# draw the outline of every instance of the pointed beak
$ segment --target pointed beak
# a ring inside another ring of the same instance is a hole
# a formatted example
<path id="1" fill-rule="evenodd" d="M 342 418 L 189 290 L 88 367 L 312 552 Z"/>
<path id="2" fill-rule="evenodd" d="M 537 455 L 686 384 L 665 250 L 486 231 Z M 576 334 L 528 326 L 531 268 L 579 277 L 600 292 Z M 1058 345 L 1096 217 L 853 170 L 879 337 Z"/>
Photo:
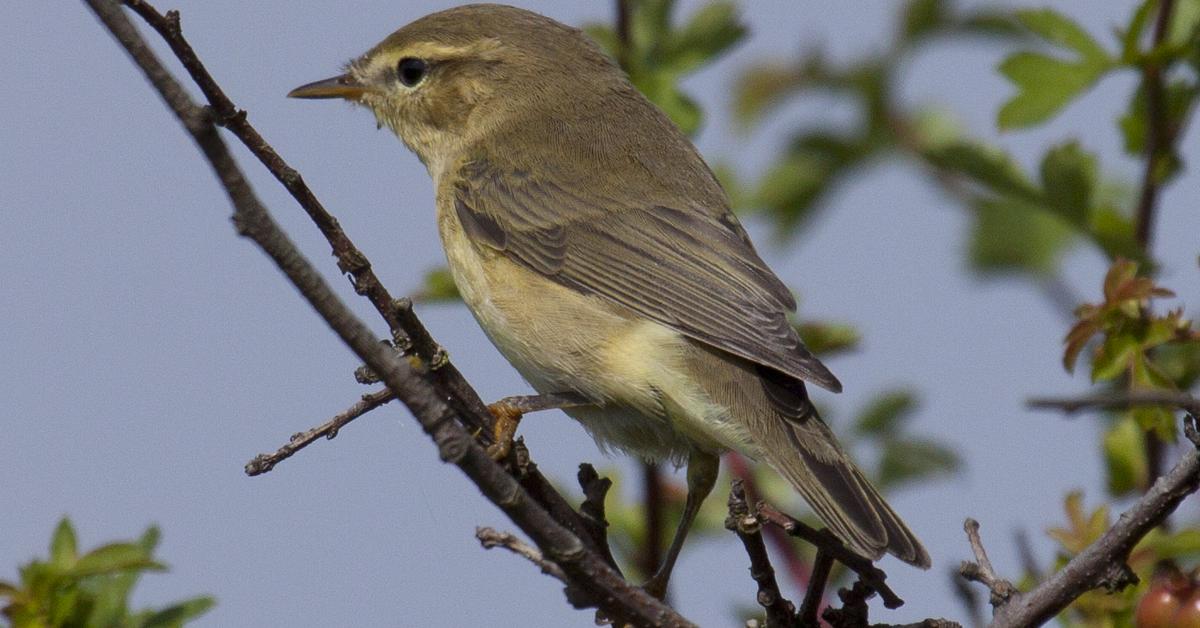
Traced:
<path id="1" fill-rule="evenodd" d="M 357 102 L 368 91 L 367 87 L 348 74 L 338 76 L 306 84 L 292 90 L 286 95 L 290 98 L 311 99 L 322 99 L 339 98 Z"/>

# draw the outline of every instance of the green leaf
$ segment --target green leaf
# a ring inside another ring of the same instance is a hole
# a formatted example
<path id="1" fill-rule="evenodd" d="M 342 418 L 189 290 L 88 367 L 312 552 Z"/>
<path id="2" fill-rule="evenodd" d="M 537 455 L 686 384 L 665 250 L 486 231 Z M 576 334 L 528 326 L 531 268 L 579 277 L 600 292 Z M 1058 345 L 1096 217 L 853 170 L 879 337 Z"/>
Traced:
<path id="1" fill-rule="evenodd" d="M 733 2 L 711 2 L 694 13 L 685 26 L 671 34 L 665 50 L 660 56 L 660 62 L 676 75 L 686 74 L 713 61 L 745 37 L 747 29 L 740 19 L 738 8 Z"/>
<path id="2" fill-rule="evenodd" d="M 1082 150 L 1077 142 L 1072 141 L 1052 148 L 1045 156 L 1041 165 L 1041 175 L 1047 206 L 1067 222 L 1080 227 L 1085 227 L 1088 223 L 1091 210 L 1092 194 L 1096 181 L 1096 158 L 1092 153 Z"/>
<path id="3" fill-rule="evenodd" d="M 64 570 L 74 564 L 78 556 L 76 534 L 68 518 L 63 517 L 56 526 L 50 546 L 50 561 L 52 565 L 60 570 Z"/>
<path id="4" fill-rule="evenodd" d="M 970 248 L 971 260 L 976 269 L 985 272 L 1020 271 L 1041 275 L 1049 275 L 1055 272 L 1062 253 L 1071 241 L 1073 233 L 1069 226 L 1040 207 L 1009 198 L 977 200 L 975 204 L 976 220 Z"/>
<path id="5" fill-rule="evenodd" d="M 461 301 L 461 296 L 449 270 L 444 266 L 431 269 L 426 272 L 421 287 L 412 297 L 414 301 L 430 303 L 453 301 Z"/>
<path id="6" fill-rule="evenodd" d="M 181 626 L 186 622 L 202 615 L 215 606 L 215 599 L 207 596 L 201 596 L 177 603 L 155 612 L 147 618 L 143 624 L 143 628 L 175 628 Z"/>
<path id="7" fill-rule="evenodd" d="M 942 28 L 948 21 L 947 10 L 944 0 L 910 0 L 903 9 L 901 16 L 901 39 L 906 42 L 916 41 Z"/>
<path id="8" fill-rule="evenodd" d="M 964 175 L 976 183 L 994 192 L 1035 202 L 1041 201 L 1041 191 L 1029 179 L 1015 160 L 1000 148 L 970 141 L 954 141 L 942 145 L 931 147 L 923 153 L 926 160 L 937 168 Z"/>
<path id="9" fill-rule="evenodd" d="M 1023 25 L 1050 43 L 1067 48 L 1079 53 L 1084 60 L 1099 65 L 1110 63 L 1108 53 L 1081 27 L 1071 19 L 1049 8 L 1016 11 L 1016 16 Z"/>
<path id="10" fill-rule="evenodd" d="M 1146 144 L 1148 112 L 1144 86 L 1140 85 L 1133 93 L 1126 112 L 1119 117 L 1118 124 L 1122 132 L 1123 146 L 1128 154 L 1140 156 L 1144 153 Z M 1200 86 L 1184 79 L 1177 79 L 1168 82 L 1164 89 L 1164 106 L 1166 114 L 1166 125 L 1170 128 L 1178 128 L 1183 125 L 1195 104 L 1196 99 L 1200 91 Z"/>
<path id="11" fill-rule="evenodd" d="M 76 577 L 83 577 L 101 574 L 114 573 L 130 570 L 163 570 L 164 566 L 152 560 L 149 553 L 140 545 L 132 543 L 112 543 L 95 549 L 81 557 L 69 573 Z"/>
<path id="12" fill-rule="evenodd" d="M 1144 0 L 1135 11 L 1128 28 L 1119 32 L 1122 44 L 1121 58 L 1124 63 L 1135 63 L 1140 53 L 1139 44 L 1152 11 L 1159 4 L 1158 0 Z"/>
<path id="13" fill-rule="evenodd" d="M 960 459 L 953 451 L 940 444 L 930 441 L 914 440 L 890 440 L 885 444 L 879 467 L 879 477 L 881 488 L 887 488 L 933 476 L 952 472 L 960 467 Z"/>
<path id="14" fill-rule="evenodd" d="M 1141 351 L 1141 346 L 1137 339 L 1129 333 L 1111 333 L 1106 338 L 1093 359 L 1091 376 L 1093 381 L 1110 381 L 1128 371 Z"/>
<path id="15" fill-rule="evenodd" d="M 1018 88 L 1017 94 L 1001 107 L 997 121 L 1000 129 L 1013 129 L 1031 126 L 1049 119 L 1068 103 L 1093 84 L 1102 76 L 1109 66 L 1092 63 L 1072 63 L 1039 53 L 1029 52 L 1017 52 L 1002 61 L 999 71 Z"/>
<path id="16" fill-rule="evenodd" d="M 1106 432 L 1103 439 L 1103 448 L 1106 465 L 1109 492 L 1115 496 L 1121 496 L 1141 489 L 1147 485 L 1149 472 L 1145 452 L 1145 439 L 1143 429 L 1125 412 Z"/>
<path id="17" fill-rule="evenodd" d="M 1112 261 L 1120 257 L 1135 259 L 1141 259 L 1143 255 L 1140 244 L 1136 241 L 1136 234 L 1133 220 L 1111 207 L 1103 207 L 1093 213 L 1090 232 L 1093 239 Z"/>
<path id="18" fill-rule="evenodd" d="M 151 555 L 158 545 L 161 539 L 161 531 L 157 525 L 150 525 L 143 534 L 138 543 L 148 555 Z"/>
<path id="19" fill-rule="evenodd" d="M 1174 5 L 1166 40 L 1167 45 L 1175 47 L 1197 47 L 1197 36 L 1200 32 L 1200 0 L 1177 0 Z"/>
<path id="20" fill-rule="evenodd" d="M 854 349 L 861 340 L 861 336 L 854 327 L 842 324 L 811 322 L 806 322 L 795 326 L 803 342 L 812 353 L 823 357 L 833 354 Z"/>
<path id="21" fill-rule="evenodd" d="M 902 423 L 915 411 L 917 404 L 915 396 L 909 391 L 899 390 L 885 393 L 876 397 L 858 417 L 853 428 L 856 433 L 863 435 L 889 436 L 898 432 Z"/>
<path id="22" fill-rule="evenodd" d="M 1156 556 L 1161 559 L 1175 559 L 1191 557 L 1200 553 L 1200 530 L 1193 528 L 1185 528 L 1170 534 L 1161 533 L 1148 535 L 1138 547 L 1153 550 Z"/>
<path id="23" fill-rule="evenodd" d="M 798 88 L 804 81 L 801 70 L 793 64 L 775 63 L 763 63 L 746 69 L 739 76 L 734 92 L 733 112 L 738 123 L 744 127 L 754 122 Z"/>

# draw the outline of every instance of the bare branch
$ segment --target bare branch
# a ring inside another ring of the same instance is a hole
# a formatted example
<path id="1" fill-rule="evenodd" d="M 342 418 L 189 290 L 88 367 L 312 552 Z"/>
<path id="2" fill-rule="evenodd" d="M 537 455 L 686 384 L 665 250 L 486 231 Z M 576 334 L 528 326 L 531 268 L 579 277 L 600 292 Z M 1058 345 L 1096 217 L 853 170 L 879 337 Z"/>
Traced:
<path id="1" fill-rule="evenodd" d="M 408 408 L 437 446 L 442 459 L 456 465 L 539 546 L 544 556 L 556 563 L 570 581 L 588 589 L 595 601 L 610 617 L 639 625 L 660 626 L 689 626 L 693 625 L 664 604 L 627 583 L 573 533 L 558 523 L 542 505 L 532 499 L 510 474 L 492 460 L 464 428 L 463 423 L 487 424 L 487 412 L 482 405 L 472 418 L 446 401 L 446 397 L 432 382 L 433 376 L 379 343 L 370 330 L 350 310 L 283 233 L 256 196 L 219 135 L 211 117 L 192 100 L 159 61 L 116 3 L 111 0 L 85 0 L 145 75 L 196 142 L 216 174 L 235 209 L 233 220 L 239 234 L 250 237 L 273 261 L 323 319 Z"/>
<path id="2" fill-rule="evenodd" d="M 800 626 L 819 626 L 818 618 L 825 592 L 834 563 L 833 557 L 827 552 L 818 549 L 809 583 L 799 614 Z"/>
<path id="3" fill-rule="evenodd" d="M 778 526 L 790 535 L 803 539 L 828 553 L 831 557 L 858 574 L 864 585 L 879 594 L 887 608 L 892 609 L 898 608 L 904 603 L 885 582 L 886 574 L 867 559 L 851 551 L 827 530 L 817 530 L 792 517 L 777 510 L 765 502 L 760 502 L 756 508 L 758 517 L 764 521 Z"/>
<path id="4" fill-rule="evenodd" d="M 1168 473 L 1158 478 L 1148 491 L 1131 507 L 1121 514 L 1116 523 L 1094 543 L 1076 555 L 1062 568 L 1029 592 L 1015 592 L 996 609 L 992 626 L 999 628 L 1039 625 L 1055 616 L 1083 593 L 1102 586 L 1110 590 L 1119 590 L 1138 580 L 1126 564 L 1131 551 L 1140 540 L 1169 516 L 1185 498 L 1200 489 L 1200 452 L 1194 447 L 1189 449 Z M 1184 431 L 1189 441 L 1200 448 L 1200 436 L 1197 432 L 1196 417 L 1189 415 L 1185 420 Z M 986 569 L 994 582 L 995 576 L 988 564 Z M 986 558 L 985 553 L 980 561 L 981 568 Z M 970 520 L 966 528 L 971 536 Z M 971 543 L 974 549 L 978 535 Z"/>
<path id="5" fill-rule="evenodd" d="M 567 584 L 571 584 L 565 573 L 553 562 L 545 558 L 540 551 L 508 532 L 501 532 L 489 527 L 476 527 L 476 536 L 484 549 L 491 549 L 497 547 L 502 547 L 516 554 L 525 558 L 537 566 L 543 573 L 551 576 Z"/>
<path id="6" fill-rule="evenodd" d="M 1087 409 L 1122 409 L 1137 406 L 1153 405 L 1170 406 L 1182 409 L 1194 415 L 1200 415 L 1200 400 L 1190 394 L 1183 392 L 1149 390 L 1120 393 L 1113 393 L 1073 398 L 1054 398 L 1050 397 L 1029 399 L 1026 403 L 1029 408 L 1057 410 L 1071 414 Z"/>
<path id="7" fill-rule="evenodd" d="M 395 399 L 395 395 L 388 388 L 371 393 L 364 394 L 360 400 L 322 425 L 294 434 L 287 443 L 272 454 L 259 454 L 245 465 L 246 475 L 254 476 L 269 472 L 279 463 L 321 438 L 334 439 L 342 427 L 357 418 Z"/>
<path id="8" fill-rule="evenodd" d="M 339 269 L 350 276 L 356 293 L 366 296 L 387 324 L 394 344 L 403 353 L 416 355 L 432 372 L 430 376 L 437 388 L 448 393 L 450 402 L 465 420 L 482 420 L 486 423 L 467 426 L 480 432 L 483 439 L 491 438 L 491 415 L 485 411 L 483 402 L 454 366 L 445 361 L 445 352 L 433 339 L 414 313 L 410 299 L 394 299 L 375 274 L 369 260 L 342 229 L 337 219 L 325 209 L 299 173 L 286 162 L 249 122 L 245 111 L 238 109 L 213 78 L 183 35 L 179 13 L 173 10 L 164 15 L 145 0 L 123 0 L 124 4 L 133 10 L 164 39 L 206 98 L 213 121 L 233 133 L 288 191 L 307 214 L 329 242 Z"/>
<path id="9" fill-rule="evenodd" d="M 963 526 L 975 557 L 975 562 L 964 561 L 960 569 L 961 575 L 968 580 L 980 583 L 987 587 L 991 593 L 990 602 L 993 607 L 999 607 L 1008 601 L 1018 590 L 1012 583 L 997 576 L 984 547 L 979 532 L 979 523 L 973 519 L 967 518 Z"/>
<path id="10" fill-rule="evenodd" d="M 592 539 L 595 549 L 602 556 L 612 569 L 620 573 L 620 570 L 613 555 L 607 539 L 607 528 L 609 524 L 606 518 L 605 501 L 608 492 L 613 485 L 610 479 L 600 477 L 592 465 L 583 462 L 579 467 L 577 479 L 585 498 L 579 509 L 587 537 Z"/>
<path id="11" fill-rule="evenodd" d="M 725 522 L 725 527 L 734 532 L 742 543 L 750 560 L 750 570 L 751 576 L 758 586 L 756 600 L 766 611 L 768 628 L 790 628 L 799 624 L 794 604 L 785 598 L 780 591 L 761 533 L 761 523 L 758 518 L 750 514 L 742 481 L 734 479 L 732 483 L 728 503 L 729 514 Z M 816 596 L 818 604 L 822 596 L 819 591 Z M 817 618 L 813 608 L 813 619 Z M 825 583 L 820 584 L 822 591 Z"/>
<path id="12" fill-rule="evenodd" d="M 1143 252 L 1149 257 L 1159 190 L 1161 185 L 1160 168 L 1162 158 L 1171 152 L 1175 134 L 1168 124 L 1169 118 L 1166 108 L 1166 99 L 1161 62 L 1153 59 L 1153 55 L 1148 55 L 1143 71 L 1143 83 L 1146 99 L 1146 118 L 1145 163 L 1139 200 L 1135 215 L 1136 239 Z M 1174 0 L 1159 0 L 1152 44 L 1156 48 L 1162 43 L 1167 35 L 1174 6 Z"/>

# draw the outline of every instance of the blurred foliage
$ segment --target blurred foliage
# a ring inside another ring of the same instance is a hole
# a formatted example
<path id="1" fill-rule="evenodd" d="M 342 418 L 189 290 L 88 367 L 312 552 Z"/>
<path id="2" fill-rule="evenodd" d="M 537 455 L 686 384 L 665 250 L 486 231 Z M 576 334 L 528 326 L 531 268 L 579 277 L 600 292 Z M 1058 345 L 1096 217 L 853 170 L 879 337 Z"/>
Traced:
<path id="1" fill-rule="evenodd" d="M 19 568 L 19 582 L 0 581 L 0 601 L 7 600 L 0 612 L 16 628 L 80 627 L 85 628 L 177 628 L 207 612 L 216 602 L 209 596 L 196 597 L 158 609 L 130 610 L 130 595 L 140 576 L 146 571 L 162 571 L 167 568 L 152 557 L 161 535 L 153 525 L 138 540 L 106 544 L 81 555 L 77 548 L 76 534 L 69 520 L 64 517 L 55 529 L 46 560 L 34 560 Z"/>
<path id="2" fill-rule="evenodd" d="M 585 32 L 600 44 L 624 69 L 632 82 L 644 95 L 657 105 L 687 134 L 694 135 L 702 126 L 703 114 L 698 104 L 682 90 L 679 84 L 683 78 L 717 59 L 744 38 L 748 32 L 733 1 L 714 1 L 706 3 L 681 24 L 674 22 L 675 0 L 618 1 L 618 19 L 616 25 L 596 24 L 585 27 Z"/>
<path id="3" fill-rule="evenodd" d="M 1200 529 L 1189 527 L 1173 532 L 1155 529 L 1134 546 L 1127 563 L 1140 582 L 1117 593 L 1096 590 L 1083 594 L 1060 618 L 1062 625 L 1082 628 L 1132 626 L 1136 605 L 1155 581 L 1154 575 L 1165 561 L 1194 560 L 1200 556 Z M 1065 524 L 1050 528 L 1047 533 L 1059 544 L 1054 564 L 1054 570 L 1060 569 L 1072 558 L 1098 539 L 1113 524 L 1109 506 L 1101 505 L 1090 511 L 1084 508 L 1082 492 L 1072 492 L 1064 499 Z"/>

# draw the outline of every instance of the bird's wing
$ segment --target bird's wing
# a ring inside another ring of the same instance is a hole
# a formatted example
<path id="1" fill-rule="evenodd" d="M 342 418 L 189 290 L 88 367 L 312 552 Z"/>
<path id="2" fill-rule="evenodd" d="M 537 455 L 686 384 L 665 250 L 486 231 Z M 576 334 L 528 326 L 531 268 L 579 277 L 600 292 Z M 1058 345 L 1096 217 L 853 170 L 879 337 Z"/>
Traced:
<path id="1" fill-rule="evenodd" d="M 710 346 L 834 391 L 842 390 L 837 378 L 806 349 L 787 317 L 795 307 L 794 297 L 758 256 L 736 219 L 729 212 L 665 206 L 618 191 L 610 193 L 587 192 L 588 185 L 563 185 L 548 179 L 537 179 L 525 171 L 499 168 L 488 160 L 476 159 L 461 168 L 454 186 L 454 208 L 469 237 L 479 245 L 502 251 L 508 258 L 573 290 L 601 296 Z"/>

